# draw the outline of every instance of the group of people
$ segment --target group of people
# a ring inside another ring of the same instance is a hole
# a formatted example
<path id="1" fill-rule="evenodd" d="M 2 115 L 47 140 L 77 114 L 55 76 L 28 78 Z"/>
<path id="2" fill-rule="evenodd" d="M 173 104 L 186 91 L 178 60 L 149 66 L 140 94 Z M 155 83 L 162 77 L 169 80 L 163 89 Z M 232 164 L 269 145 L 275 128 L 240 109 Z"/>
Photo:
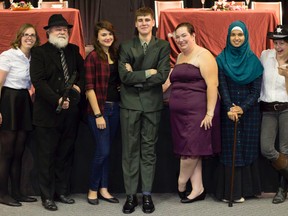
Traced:
<path id="1" fill-rule="evenodd" d="M 269 159 L 281 175 L 278 191 L 272 203 L 283 203 L 287 194 L 288 165 L 288 138 L 285 129 L 288 104 L 288 27 L 280 25 L 272 32 L 268 33 L 268 37 L 274 41 L 274 49 L 263 51 L 260 59 L 250 50 L 248 30 L 243 22 L 235 21 L 228 28 L 226 47 L 216 58 L 206 49 L 197 45 L 195 29 L 191 23 L 182 23 L 177 26 L 174 33 L 174 39 L 181 52 L 170 76 L 170 48 L 169 43 L 152 35 L 152 30 L 155 24 L 154 13 L 150 7 L 138 8 L 135 14 L 136 37 L 120 44 L 119 48 L 116 47 L 116 34 L 113 26 L 108 20 L 95 23 L 93 49 L 83 61 L 77 46 L 69 43 L 69 32 L 72 27 L 60 13 L 51 16 L 45 29 L 48 41 L 40 46 L 39 36 L 34 26 L 26 23 L 20 27 L 10 49 L 0 54 L 0 85 L 1 89 L 0 110 L 0 203 L 12 206 L 21 206 L 21 202 L 36 202 L 35 198 L 22 195 L 20 188 L 21 164 L 27 133 L 33 129 L 33 139 L 37 146 L 35 158 L 37 166 L 39 187 L 43 208 L 52 211 L 58 210 L 55 200 L 70 205 L 76 201 L 70 197 L 69 179 L 73 160 L 73 145 L 76 138 L 80 117 L 79 103 L 80 97 L 87 98 L 86 117 L 96 147 L 92 160 L 87 202 L 92 205 L 99 205 L 99 199 L 112 203 L 119 203 L 118 199 L 109 193 L 109 153 L 113 139 L 121 124 L 122 144 L 122 165 L 125 191 L 127 196 L 122 211 L 126 214 L 134 212 L 138 202 L 137 194 L 139 177 L 141 181 L 142 202 L 142 212 L 151 214 L 155 209 L 151 194 L 154 179 L 156 159 L 155 146 L 157 142 L 163 99 L 162 87 L 169 75 L 171 92 L 169 102 L 172 135 L 175 155 L 181 160 L 178 181 L 178 193 L 182 203 L 190 203 L 205 199 L 206 193 L 202 180 L 202 158 L 213 155 L 219 155 L 220 161 L 217 172 L 217 184 L 215 195 L 218 199 L 226 202 L 231 199 L 230 182 L 233 163 L 235 176 L 233 195 L 233 202 L 243 202 L 246 197 L 252 197 L 261 193 L 260 181 L 257 160 L 260 148 L 263 155 Z M 279 151 L 275 147 L 275 141 L 279 131 Z M 236 153 L 233 157 L 233 143 L 236 134 Z M 191 183 L 191 191 L 186 190 L 188 181 Z M 11 194 L 8 190 L 9 177 L 11 181 Z M 31 81 L 36 91 L 28 91 L 31 87 Z"/>
<path id="2" fill-rule="evenodd" d="M 276 204 L 284 202 L 287 195 L 287 147 L 288 141 L 285 131 L 285 117 L 288 111 L 287 79 L 288 67 L 288 26 L 278 25 L 274 32 L 269 32 L 266 36 L 274 41 L 274 49 L 262 51 L 260 59 L 251 51 L 249 43 L 249 34 L 244 22 L 236 21 L 229 25 L 225 49 L 216 57 L 216 61 L 207 50 L 198 46 L 195 42 L 195 31 L 191 23 L 182 23 L 177 26 L 173 36 L 181 52 L 178 56 L 176 64 L 170 76 L 171 86 L 171 93 L 169 102 L 171 117 L 171 127 L 174 146 L 174 153 L 180 157 L 180 172 L 178 180 L 178 193 L 182 203 L 190 203 L 205 199 L 205 192 L 202 181 L 201 158 L 210 155 L 219 155 L 219 165 L 216 171 L 216 181 L 214 194 L 216 198 L 225 202 L 232 202 L 242 203 L 248 198 L 257 196 L 261 194 L 261 186 L 258 162 L 259 150 L 269 160 L 280 175 L 279 188 L 272 202 Z M 186 187 L 189 180 L 193 191 L 186 192 Z M 279 147 L 276 147 L 276 137 L 279 133 Z M 230 184 L 233 178 L 233 188 Z M 219 107 L 219 97 L 221 106 Z"/>

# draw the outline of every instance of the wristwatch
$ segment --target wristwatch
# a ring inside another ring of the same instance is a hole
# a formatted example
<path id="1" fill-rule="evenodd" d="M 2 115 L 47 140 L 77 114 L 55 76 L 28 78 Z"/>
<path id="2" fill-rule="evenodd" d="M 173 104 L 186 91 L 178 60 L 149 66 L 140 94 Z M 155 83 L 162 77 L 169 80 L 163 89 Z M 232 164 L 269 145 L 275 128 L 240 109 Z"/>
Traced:
<path id="1" fill-rule="evenodd" d="M 100 113 L 96 114 L 95 113 L 94 117 L 97 118 L 103 117 L 104 116 Z"/>

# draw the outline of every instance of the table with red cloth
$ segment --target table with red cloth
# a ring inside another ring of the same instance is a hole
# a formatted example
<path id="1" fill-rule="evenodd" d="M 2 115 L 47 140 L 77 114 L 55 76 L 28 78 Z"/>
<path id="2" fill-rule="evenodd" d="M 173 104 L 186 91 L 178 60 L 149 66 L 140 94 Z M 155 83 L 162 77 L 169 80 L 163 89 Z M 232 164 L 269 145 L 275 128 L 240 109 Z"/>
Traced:
<path id="1" fill-rule="evenodd" d="M 73 25 L 73 28 L 71 29 L 69 42 L 78 45 L 82 56 L 85 57 L 85 48 L 84 41 L 82 24 L 79 10 L 70 8 L 62 9 L 35 9 L 37 8 L 24 11 L 12 11 L 8 9 L 6 10 L 0 10 L 0 31 L 1 35 L 0 46 L 0 53 L 10 48 L 11 41 L 15 39 L 16 34 L 20 26 L 25 23 L 30 23 L 36 26 L 37 31 L 40 37 L 41 45 L 47 42 L 46 31 L 42 28 L 48 25 L 48 21 L 49 17 L 53 14 L 62 14 L 68 22 L 68 23 Z"/>
<path id="2" fill-rule="evenodd" d="M 268 30 L 269 32 L 274 31 L 277 24 L 277 19 L 274 10 L 257 10 L 229 11 L 217 11 L 198 9 L 185 8 L 183 9 L 169 9 L 161 11 L 157 33 L 159 38 L 169 41 L 171 46 L 171 62 L 172 66 L 175 64 L 179 50 L 173 38 L 169 37 L 169 33 L 173 33 L 177 25 L 183 22 L 188 22 L 194 25 L 196 36 L 196 40 L 197 44 L 206 48 L 211 51 L 213 55 L 217 56 L 225 47 L 229 25 L 234 21 L 239 20 L 243 21 L 247 26 L 249 33 L 249 40 L 251 48 L 258 57 L 259 57 L 263 50 L 273 47 L 273 41 L 266 38 Z"/>

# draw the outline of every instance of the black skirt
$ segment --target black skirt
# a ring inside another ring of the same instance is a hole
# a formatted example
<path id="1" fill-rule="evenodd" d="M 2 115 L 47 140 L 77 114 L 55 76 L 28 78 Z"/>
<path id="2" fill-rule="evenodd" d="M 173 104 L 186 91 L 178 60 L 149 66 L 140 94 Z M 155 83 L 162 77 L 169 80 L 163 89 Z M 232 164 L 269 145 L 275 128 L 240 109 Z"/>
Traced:
<path id="1" fill-rule="evenodd" d="M 6 87 L 3 87 L 1 91 L 0 107 L 0 111 L 2 115 L 2 121 L 1 130 L 9 130 L 16 131 L 23 130 L 27 131 L 32 130 L 32 102 L 29 93 L 27 89 L 21 89 L 19 90 Z"/>
<path id="2" fill-rule="evenodd" d="M 237 200 L 241 198 L 241 197 L 245 198 L 249 198 L 261 195 L 261 189 L 260 174 L 258 164 L 258 160 L 249 165 L 242 167 L 235 167 L 234 185 L 233 196 L 233 200 Z M 231 167 L 227 167 L 220 163 L 217 170 L 215 197 L 220 200 L 224 199 L 228 200 L 230 199 Z"/>

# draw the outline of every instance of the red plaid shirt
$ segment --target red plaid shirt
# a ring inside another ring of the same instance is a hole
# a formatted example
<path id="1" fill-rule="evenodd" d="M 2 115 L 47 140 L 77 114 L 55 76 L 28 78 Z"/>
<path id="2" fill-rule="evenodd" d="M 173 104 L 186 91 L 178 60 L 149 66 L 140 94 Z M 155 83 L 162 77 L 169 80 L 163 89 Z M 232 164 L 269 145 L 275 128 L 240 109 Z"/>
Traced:
<path id="1" fill-rule="evenodd" d="M 100 110 L 103 115 L 104 113 L 104 105 L 106 100 L 107 94 L 108 83 L 110 75 L 110 69 L 108 61 L 104 61 L 99 58 L 95 50 L 91 51 L 85 60 L 85 68 L 86 72 L 85 74 L 86 84 L 85 89 L 88 90 L 93 89 L 95 92 Z M 90 114 L 94 115 L 94 113 L 90 105 L 90 103 L 88 103 L 87 109 L 87 113 Z"/>

